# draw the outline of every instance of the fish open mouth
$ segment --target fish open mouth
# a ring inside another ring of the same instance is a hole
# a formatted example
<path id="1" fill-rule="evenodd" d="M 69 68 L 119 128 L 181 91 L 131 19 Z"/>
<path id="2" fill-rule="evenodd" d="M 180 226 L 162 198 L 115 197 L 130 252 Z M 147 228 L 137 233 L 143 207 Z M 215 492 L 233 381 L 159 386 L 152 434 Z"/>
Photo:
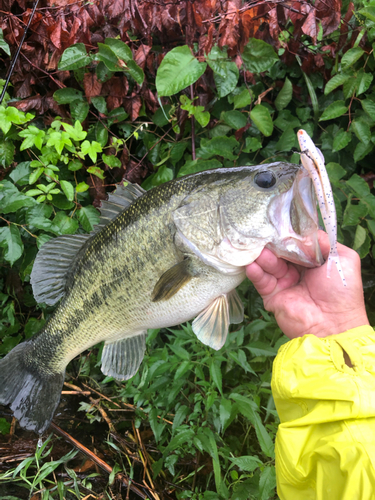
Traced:
<path id="1" fill-rule="evenodd" d="M 270 206 L 269 215 L 271 222 L 278 232 L 278 241 L 266 244 L 276 255 L 296 264 L 300 264 L 306 267 L 318 267 L 324 263 L 318 240 L 318 220 L 316 196 L 313 184 L 306 170 L 301 167 L 297 174 L 295 181 L 291 189 L 277 197 Z"/>

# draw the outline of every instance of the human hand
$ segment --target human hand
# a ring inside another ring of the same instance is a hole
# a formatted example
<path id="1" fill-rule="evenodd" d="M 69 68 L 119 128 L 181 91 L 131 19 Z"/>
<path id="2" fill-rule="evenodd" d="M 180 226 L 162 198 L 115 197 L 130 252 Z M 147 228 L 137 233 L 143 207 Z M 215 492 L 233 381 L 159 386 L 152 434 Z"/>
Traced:
<path id="1" fill-rule="evenodd" d="M 302 268 L 277 257 L 268 249 L 264 249 L 256 261 L 245 268 L 247 275 L 263 298 L 265 308 L 275 314 L 276 320 L 281 329 L 290 339 L 308 334 L 313 334 L 320 337 L 341 333 L 349 329 L 369 324 L 365 309 L 360 268 L 360 258 L 355 251 L 338 243 L 338 252 L 348 287 L 344 287 L 340 276 L 334 265 L 331 269 L 331 277 L 327 278 L 327 262 L 320 267 L 311 269 Z M 328 236 L 325 232 L 319 230 L 319 242 L 323 256 L 326 260 L 330 248 Z"/>

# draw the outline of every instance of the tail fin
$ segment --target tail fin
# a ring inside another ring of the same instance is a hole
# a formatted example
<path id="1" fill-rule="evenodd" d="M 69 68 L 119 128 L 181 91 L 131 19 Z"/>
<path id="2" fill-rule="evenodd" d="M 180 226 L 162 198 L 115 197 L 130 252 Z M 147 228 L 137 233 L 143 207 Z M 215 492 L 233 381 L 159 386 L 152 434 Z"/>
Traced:
<path id="1" fill-rule="evenodd" d="M 25 342 L 17 346 L 0 361 L 0 404 L 9 405 L 22 428 L 42 434 L 49 426 L 60 399 L 61 390 L 64 380 L 64 373 L 53 373 L 42 364 L 33 359 L 31 363 L 29 362 L 33 347 L 32 343 Z"/>

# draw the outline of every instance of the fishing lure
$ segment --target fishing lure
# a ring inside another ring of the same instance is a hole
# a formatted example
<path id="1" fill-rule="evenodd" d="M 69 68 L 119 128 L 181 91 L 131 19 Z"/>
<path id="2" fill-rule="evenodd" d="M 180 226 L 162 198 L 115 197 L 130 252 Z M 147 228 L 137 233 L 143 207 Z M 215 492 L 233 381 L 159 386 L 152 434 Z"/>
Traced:
<path id="1" fill-rule="evenodd" d="M 332 190 L 327 172 L 323 155 L 313 142 L 307 132 L 301 129 L 297 133 L 301 154 L 301 158 L 302 164 L 309 174 L 313 182 L 321 213 L 324 225 L 329 237 L 330 249 L 327 266 L 327 277 L 330 277 L 332 262 L 334 261 L 342 280 L 344 286 L 347 286 L 345 277 L 341 267 L 340 261 L 337 249 L 337 221 L 335 205 Z"/>

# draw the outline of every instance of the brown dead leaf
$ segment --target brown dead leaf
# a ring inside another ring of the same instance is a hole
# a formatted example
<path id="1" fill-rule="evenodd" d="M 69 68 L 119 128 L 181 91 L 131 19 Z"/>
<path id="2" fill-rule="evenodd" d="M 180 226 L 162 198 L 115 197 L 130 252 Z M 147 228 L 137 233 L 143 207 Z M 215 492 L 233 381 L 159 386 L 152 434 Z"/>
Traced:
<path id="1" fill-rule="evenodd" d="M 317 42 L 317 28 L 316 15 L 316 11 L 313 7 L 308 14 L 308 15 L 305 21 L 302 26 L 302 32 L 311 37 L 314 44 L 318 43 Z"/>
<path id="2" fill-rule="evenodd" d="M 94 175 L 91 175 L 86 178 L 86 181 L 89 186 L 89 194 L 93 200 L 93 204 L 96 208 L 100 208 L 102 200 L 106 200 L 107 196 L 104 183 L 104 180 Z"/>
<path id="3" fill-rule="evenodd" d="M 132 97 L 125 97 L 124 100 L 124 107 L 126 111 L 130 116 L 131 121 L 135 121 L 138 118 L 140 110 L 142 106 L 142 102 L 141 98 L 137 95 L 136 96 L 136 92 L 133 92 L 131 96 Z"/>
<path id="4" fill-rule="evenodd" d="M 111 111 L 111 110 L 121 106 L 123 103 L 124 98 L 127 94 L 129 86 L 126 78 L 123 74 L 122 76 L 114 76 L 108 81 L 103 84 L 102 89 L 102 95 L 108 95 L 107 100 L 106 98 L 108 110 Z"/>
<path id="5" fill-rule="evenodd" d="M 147 57 L 152 47 L 148 45 L 142 44 L 141 44 L 137 50 L 134 57 L 135 62 L 143 69 L 145 68 L 146 62 Z"/>
<path id="6" fill-rule="evenodd" d="M 90 103 L 91 101 L 91 97 L 95 97 L 100 95 L 102 88 L 102 84 L 97 78 L 96 73 L 85 73 L 83 80 L 83 84 L 86 98 L 87 98 Z"/>
<path id="7" fill-rule="evenodd" d="M 134 161 L 135 160 L 130 160 L 129 164 L 126 166 L 126 170 L 121 182 L 128 181 L 134 183 L 141 184 L 143 180 L 146 176 L 148 171 L 147 167 L 142 163 Z"/>

